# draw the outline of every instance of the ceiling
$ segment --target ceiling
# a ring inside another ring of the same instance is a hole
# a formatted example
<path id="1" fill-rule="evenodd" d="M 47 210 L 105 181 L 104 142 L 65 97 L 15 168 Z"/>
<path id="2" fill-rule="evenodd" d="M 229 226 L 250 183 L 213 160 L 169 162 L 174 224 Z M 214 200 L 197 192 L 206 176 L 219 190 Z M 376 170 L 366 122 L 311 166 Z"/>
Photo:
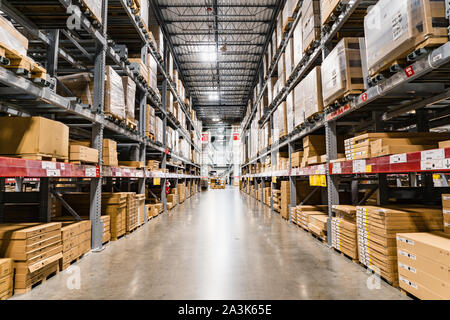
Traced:
<path id="1" fill-rule="evenodd" d="M 230 123 L 239 122 L 244 118 L 248 101 L 252 94 L 253 88 L 257 80 L 257 72 L 270 37 L 277 14 L 283 1 L 270 0 L 154 0 L 153 5 L 156 14 L 162 21 L 164 31 L 168 34 L 173 52 L 185 85 L 193 100 L 193 104 L 198 116 L 204 123 L 221 121 Z"/>

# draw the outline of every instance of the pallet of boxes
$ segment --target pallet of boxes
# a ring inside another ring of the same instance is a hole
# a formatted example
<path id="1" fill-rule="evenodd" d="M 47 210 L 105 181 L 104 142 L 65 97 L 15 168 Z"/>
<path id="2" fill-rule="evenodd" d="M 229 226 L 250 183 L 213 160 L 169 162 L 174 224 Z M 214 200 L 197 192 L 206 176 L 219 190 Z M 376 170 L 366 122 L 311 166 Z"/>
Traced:
<path id="1" fill-rule="evenodd" d="M 399 278 L 397 262 L 397 234 L 403 233 L 443 231 L 442 210 L 439 208 L 430 208 L 419 206 L 409 205 L 411 206 L 387 206 L 383 207 L 373 206 L 361 206 L 357 207 L 357 226 L 359 257 L 360 262 L 394 286 L 399 286 Z"/>
<path id="2" fill-rule="evenodd" d="M 60 261 L 60 271 L 67 269 L 72 263 L 76 261 L 91 250 L 91 221 L 87 220 L 77 222 L 63 222 L 61 230 L 62 244 L 62 253 L 63 257 Z"/>
<path id="3" fill-rule="evenodd" d="M 14 264 L 14 293 L 19 294 L 28 292 L 36 285 L 46 281 L 50 277 L 59 272 L 59 263 L 62 258 L 61 223 L 42 223 L 34 223 L 0 224 L 0 256 L 12 259 Z M 4 285 L 9 287 L 11 285 Z"/>
<path id="4" fill-rule="evenodd" d="M 0 300 L 6 300 L 10 298 L 13 294 L 14 267 L 13 260 L 9 258 L 0 258 Z"/>
<path id="5" fill-rule="evenodd" d="M 356 222 L 356 207 L 349 205 L 333 205 L 332 209 L 335 216 L 331 220 L 331 227 L 332 247 L 334 248 L 355 262 L 359 262 L 358 249 L 357 227 Z"/>

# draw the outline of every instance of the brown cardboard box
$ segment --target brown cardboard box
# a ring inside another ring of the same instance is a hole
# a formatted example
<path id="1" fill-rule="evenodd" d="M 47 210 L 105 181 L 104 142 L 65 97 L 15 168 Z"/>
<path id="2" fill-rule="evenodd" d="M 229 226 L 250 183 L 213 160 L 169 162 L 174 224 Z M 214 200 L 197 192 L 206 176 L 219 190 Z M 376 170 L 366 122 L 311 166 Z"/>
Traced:
<path id="1" fill-rule="evenodd" d="M 76 145 L 70 144 L 70 161 L 78 161 L 97 164 L 99 159 L 98 160 L 99 156 L 98 150 L 79 145 Z"/>
<path id="2" fill-rule="evenodd" d="M 442 149 L 446 148 L 450 148 L 450 140 L 446 140 L 448 141 L 443 141 L 439 142 L 439 148 Z"/>
<path id="3" fill-rule="evenodd" d="M 67 159 L 69 155 L 69 128 L 62 123 L 44 118 L 40 117 L 0 117 L 0 126 L 3 130 L 0 130 L 0 155 L 45 155 Z"/>
<path id="4" fill-rule="evenodd" d="M 337 7 L 341 2 L 341 0 L 321 0 L 320 3 L 321 21 L 321 25 L 323 26 L 327 23 L 329 22 L 330 18 Z"/>
<path id="5" fill-rule="evenodd" d="M 303 52 L 306 53 L 311 47 L 314 42 L 320 40 L 321 31 L 320 24 L 320 5 L 319 0 L 304 0 L 302 6 L 302 11 L 301 26 L 303 30 Z"/>
<path id="6" fill-rule="evenodd" d="M 13 273 L 13 260 L 9 258 L 0 258 L 0 278 L 8 275 Z"/>

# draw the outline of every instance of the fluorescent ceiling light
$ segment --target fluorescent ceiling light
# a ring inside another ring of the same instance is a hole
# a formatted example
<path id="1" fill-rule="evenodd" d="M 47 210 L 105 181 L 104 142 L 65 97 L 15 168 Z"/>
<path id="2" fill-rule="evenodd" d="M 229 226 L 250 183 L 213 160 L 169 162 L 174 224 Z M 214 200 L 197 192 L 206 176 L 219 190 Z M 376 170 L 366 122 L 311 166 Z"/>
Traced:
<path id="1" fill-rule="evenodd" d="M 200 53 L 201 59 L 202 61 L 209 62 L 213 62 L 217 61 L 217 54 L 216 47 L 214 46 L 203 46 L 205 47 L 201 47 Z"/>
<path id="2" fill-rule="evenodd" d="M 215 118 L 214 117 L 213 121 L 217 122 L 221 120 L 219 118 Z"/>
<path id="3" fill-rule="evenodd" d="M 209 96 L 209 100 L 210 100 L 214 101 L 219 100 L 219 94 L 217 93 L 210 93 Z"/>

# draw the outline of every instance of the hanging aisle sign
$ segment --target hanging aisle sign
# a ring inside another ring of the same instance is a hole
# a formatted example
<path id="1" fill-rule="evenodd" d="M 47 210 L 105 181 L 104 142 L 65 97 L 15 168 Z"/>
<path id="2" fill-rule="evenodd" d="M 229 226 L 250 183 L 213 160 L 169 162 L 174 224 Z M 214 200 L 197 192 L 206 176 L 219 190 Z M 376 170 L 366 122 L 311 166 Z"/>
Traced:
<path id="1" fill-rule="evenodd" d="M 153 185 L 156 185 L 154 186 L 159 185 L 160 185 L 160 183 L 161 179 L 159 178 L 153 178 Z"/>

